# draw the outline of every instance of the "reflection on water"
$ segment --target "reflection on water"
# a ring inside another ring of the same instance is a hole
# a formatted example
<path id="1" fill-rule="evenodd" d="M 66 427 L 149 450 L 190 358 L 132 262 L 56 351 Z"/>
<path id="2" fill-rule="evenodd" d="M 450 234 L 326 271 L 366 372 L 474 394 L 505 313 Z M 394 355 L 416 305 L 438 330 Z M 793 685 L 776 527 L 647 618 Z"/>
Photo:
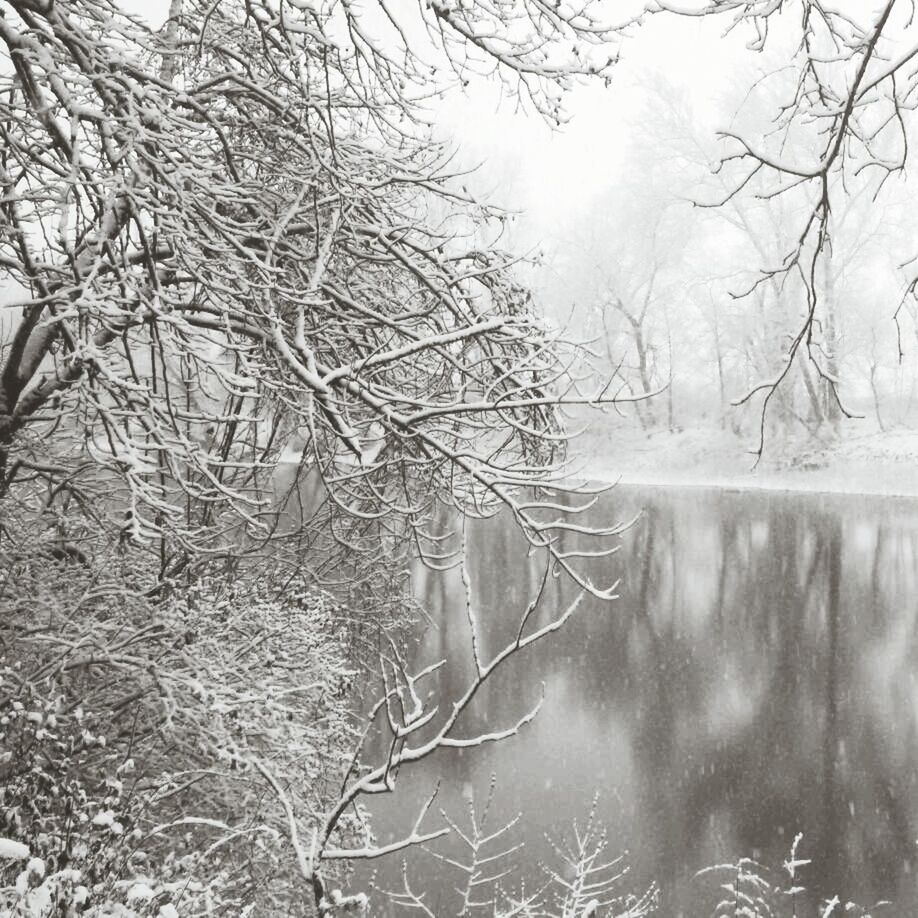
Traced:
<path id="1" fill-rule="evenodd" d="M 801 879 L 816 892 L 868 904 L 887 897 L 906 907 L 918 902 L 915 859 L 918 834 L 918 711 L 915 676 L 918 671 L 918 503 L 890 499 L 618 488 L 590 513 L 602 524 L 644 510 L 615 556 L 592 562 L 595 582 L 621 576 L 620 599 L 611 605 L 587 601 L 565 632 L 521 660 L 485 692 L 467 727 L 510 724 L 531 704 L 544 682 L 546 699 L 536 723 L 509 743 L 442 757 L 403 777 L 396 795 L 376 808 L 379 825 L 394 828 L 410 819 L 412 802 L 442 776 L 441 801 L 455 814 L 469 788 L 482 789 L 495 771 L 503 814 L 523 813 L 518 835 L 527 843 L 524 868 L 532 873 L 545 851 L 544 833 L 555 834 L 589 809 L 594 793 L 614 846 L 629 852 L 635 889 L 656 879 L 663 891 L 662 915 L 700 915 L 711 891 L 691 877 L 700 868 L 747 854 L 779 867 L 796 832 L 804 832 L 800 855 L 814 860 Z M 539 578 L 505 519 L 474 526 L 470 541 L 477 604 L 488 624 L 485 644 L 495 648 L 508 634 Z M 426 630 L 421 651 L 425 658 L 467 658 L 462 589 L 456 574 L 418 576 L 418 589 L 438 626 Z M 431 890 L 441 915 L 451 914 L 448 879 L 420 853 L 410 865 L 414 884 Z M 544 598 L 543 617 L 569 599 L 570 585 L 556 583 Z M 381 866 L 380 886 L 400 885 L 400 866 Z M 461 665 L 444 675 L 442 688 L 465 683 Z"/>

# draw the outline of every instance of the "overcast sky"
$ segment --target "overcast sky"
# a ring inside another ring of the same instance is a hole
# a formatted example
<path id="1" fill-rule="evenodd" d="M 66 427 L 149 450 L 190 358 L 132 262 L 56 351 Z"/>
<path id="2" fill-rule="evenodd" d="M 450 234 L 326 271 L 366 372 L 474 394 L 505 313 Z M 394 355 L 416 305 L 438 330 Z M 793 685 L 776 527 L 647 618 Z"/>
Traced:
<path id="1" fill-rule="evenodd" d="M 738 66 L 750 66 L 741 34 L 722 36 L 723 22 L 657 17 L 624 42 L 621 59 L 610 87 L 594 84 L 577 86 L 568 99 L 569 122 L 555 131 L 536 115 L 516 112 L 511 100 L 500 101 L 500 86 L 477 84 L 463 94 L 453 93 L 443 107 L 443 131 L 453 134 L 466 162 L 481 161 L 481 187 L 493 187 L 496 198 L 505 205 L 525 212 L 527 221 L 545 233 L 583 209 L 602 188 L 612 185 L 622 164 L 630 131 L 640 119 L 655 117 L 641 88 L 642 83 L 660 76 L 683 91 L 702 128 L 712 129 L 724 105 L 724 93 L 733 89 L 731 76 Z"/>

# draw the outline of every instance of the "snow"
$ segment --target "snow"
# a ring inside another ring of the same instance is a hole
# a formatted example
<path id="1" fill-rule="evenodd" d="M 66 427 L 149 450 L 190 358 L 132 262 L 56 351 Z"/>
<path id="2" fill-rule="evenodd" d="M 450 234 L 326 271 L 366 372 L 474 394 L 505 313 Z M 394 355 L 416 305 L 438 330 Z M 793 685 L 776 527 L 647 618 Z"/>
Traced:
<path id="1" fill-rule="evenodd" d="M 19 842 L 6 838 L 0 838 L 0 859 L 21 860 L 28 858 L 30 854 L 30 850 L 27 846 Z"/>
<path id="2" fill-rule="evenodd" d="M 126 898 L 129 903 L 140 902 L 147 902 L 151 900 L 155 897 L 155 892 L 147 883 L 137 882 L 128 890 Z"/>
<path id="3" fill-rule="evenodd" d="M 672 433 L 662 431 L 646 434 L 638 430 L 590 430 L 574 440 L 572 447 L 572 478 L 667 487 L 716 487 L 728 489 L 757 489 L 918 497 L 918 431 L 907 430 L 859 432 L 856 427 L 843 429 L 838 439 L 831 443 L 768 441 L 762 460 L 755 467 L 754 442 L 745 442 L 718 428 L 698 428 Z"/>
<path id="4" fill-rule="evenodd" d="M 32 916 L 42 916 L 50 914 L 54 897 L 54 891 L 51 884 L 46 881 L 28 892 L 26 899 L 26 914 Z"/>
<path id="5" fill-rule="evenodd" d="M 354 912 L 361 913 L 365 912 L 369 904 L 369 900 L 366 894 L 362 892 L 354 895 L 346 895 L 339 889 L 333 889 L 330 894 L 330 898 L 323 898 L 320 908 L 327 910 L 339 910 L 347 912 Z"/>
<path id="6" fill-rule="evenodd" d="M 114 811 L 110 810 L 101 811 L 93 817 L 92 822 L 93 826 L 102 827 L 111 826 L 114 822 Z"/>

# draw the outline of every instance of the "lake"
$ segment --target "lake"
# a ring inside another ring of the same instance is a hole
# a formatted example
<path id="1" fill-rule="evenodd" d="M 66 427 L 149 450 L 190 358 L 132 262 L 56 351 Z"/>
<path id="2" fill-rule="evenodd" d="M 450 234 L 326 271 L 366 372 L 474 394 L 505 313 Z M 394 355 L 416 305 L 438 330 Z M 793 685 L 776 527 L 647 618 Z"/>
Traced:
<path id="1" fill-rule="evenodd" d="M 588 563 L 594 580 L 620 579 L 619 599 L 609 604 L 587 599 L 563 632 L 520 659 L 483 692 L 464 732 L 510 725 L 537 699 L 543 682 L 546 698 L 536 721 L 506 743 L 441 755 L 400 776 L 395 795 L 372 803 L 381 842 L 412 820 L 418 802 L 441 779 L 438 805 L 462 826 L 470 796 L 483 802 L 492 773 L 497 783 L 491 823 L 521 814 L 509 841 L 526 843 L 512 858 L 518 877 L 537 884 L 541 861 L 551 855 L 549 840 L 568 836 L 573 819 L 583 824 L 591 809 L 607 830 L 610 852 L 627 854 L 622 892 L 659 884 L 661 916 L 710 915 L 718 896 L 714 876 L 695 877 L 700 869 L 749 855 L 772 869 L 776 882 L 795 835 L 803 832 L 797 857 L 812 859 L 797 879 L 816 897 L 838 896 L 869 906 L 883 898 L 908 908 L 918 902 L 916 855 L 918 804 L 918 502 L 897 498 L 619 486 L 588 512 L 594 525 L 642 515 L 622 537 L 618 554 Z M 469 541 L 474 600 L 481 616 L 485 657 L 508 638 L 539 576 L 507 518 L 500 517 L 471 526 Z M 418 661 L 451 659 L 439 690 L 455 692 L 467 681 L 468 639 L 463 590 L 458 574 L 418 571 L 415 590 L 433 618 L 418 647 Z M 407 875 L 437 915 L 457 915 L 454 870 L 421 851 L 408 858 Z M 538 614 L 543 622 L 576 593 L 570 583 L 551 582 Z M 391 889 L 403 886 L 399 860 L 377 864 L 377 885 Z M 434 807 L 424 825 L 433 829 L 444 822 Z M 436 849 L 457 854 L 454 842 Z"/>

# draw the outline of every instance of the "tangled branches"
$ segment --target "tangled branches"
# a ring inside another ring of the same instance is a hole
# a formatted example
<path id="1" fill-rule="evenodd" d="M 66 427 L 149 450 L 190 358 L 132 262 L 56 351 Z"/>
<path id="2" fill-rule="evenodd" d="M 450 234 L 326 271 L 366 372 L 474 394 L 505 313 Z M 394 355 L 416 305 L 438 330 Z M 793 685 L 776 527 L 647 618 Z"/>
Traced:
<path id="1" fill-rule="evenodd" d="M 228 553 L 306 528 L 353 557 L 424 539 L 421 523 L 439 501 L 476 514 L 507 502 L 536 547 L 552 553 L 554 525 L 512 499 L 520 485 L 551 485 L 564 450 L 558 404 L 614 399 L 608 392 L 582 392 L 571 368 L 576 354 L 535 315 L 528 292 L 513 279 L 513 259 L 497 247 L 504 217 L 456 189 L 443 151 L 430 145 L 417 99 L 422 56 L 406 46 L 399 57 L 369 37 L 367 22 L 348 4 L 321 10 L 308 3 L 210 3 L 174 0 L 166 26 L 156 32 L 101 0 L 65 6 L 36 0 L 5 2 L 0 29 L 14 72 L 0 78 L 0 263 L 22 294 L 3 309 L 14 321 L 0 352 L 0 492 L 42 513 L 66 500 L 120 514 L 122 540 L 159 544 L 163 578 L 197 552 Z M 597 45 L 606 33 L 587 15 L 537 10 L 539 41 L 514 45 L 515 24 L 485 28 L 500 12 L 434 3 L 427 25 L 455 68 L 460 40 L 480 50 L 501 72 L 512 69 L 532 99 L 544 99 L 547 86 L 597 69 L 592 63 L 549 64 L 545 56 L 562 37 Z M 305 479 L 320 497 L 309 527 L 293 527 L 274 502 L 275 468 L 282 457 L 298 465 L 298 492 Z"/>

